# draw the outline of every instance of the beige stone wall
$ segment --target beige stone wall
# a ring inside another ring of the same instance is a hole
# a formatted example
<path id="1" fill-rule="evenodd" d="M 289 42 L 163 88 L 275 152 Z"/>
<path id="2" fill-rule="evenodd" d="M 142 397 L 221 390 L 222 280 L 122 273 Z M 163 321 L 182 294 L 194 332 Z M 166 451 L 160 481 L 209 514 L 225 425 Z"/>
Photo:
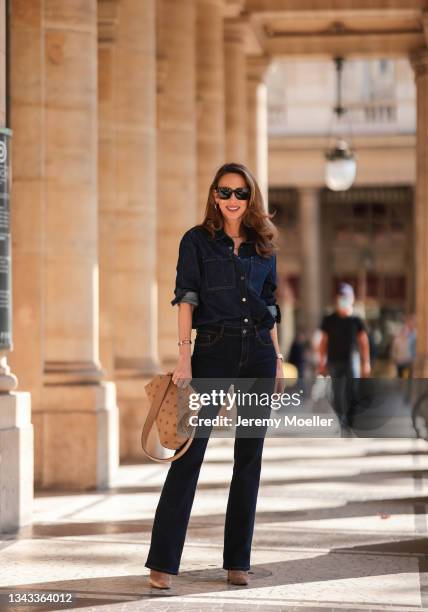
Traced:
<path id="1" fill-rule="evenodd" d="M 96 2 L 70 3 L 47 1 L 44 5 L 43 21 L 44 67 L 44 92 L 45 148 L 44 153 L 45 181 L 44 267 L 45 271 L 44 295 L 46 314 L 44 325 L 44 352 L 45 366 L 50 363 L 84 362 L 89 369 L 98 367 L 98 339 L 97 192 L 97 39 Z"/>
<path id="2" fill-rule="evenodd" d="M 12 229 L 14 240 L 13 244 L 16 348 L 14 365 L 20 380 L 34 395 L 33 420 L 35 427 L 35 461 L 36 481 L 39 486 L 68 486 L 80 488 L 109 485 L 117 462 L 117 431 L 115 389 L 113 383 L 101 381 L 103 374 L 99 360 L 97 130 L 97 5 L 95 0 L 82 3 L 47 0 L 43 3 L 30 3 L 14 0 L 11 4 L 11 119 L 14 136 Z M 78 469 L 79 462 L 85 463 L 85 472 Z M 70 464 L 77 466 L 74 471 L 69 469 Z"/>
<path id="3" fill-rule="evenodd" d="M 412 64 L 415 71 L 417 118 L 416 153 L 416 169 L 417 177 L 415 207 L 415 253 L 416 275 L 416 308 L 417 330 L 417 361 L 416 368 L 417 376 L 422 377 L 428 376 L 428 310 L 427 306 L 428 280 L 427 270 L 428 264 L 428 252 L 427 248 L 428 230 L 427 204 L 428 200 L 428 176 L 427 172 L 428 156 L 428 50 L 424 49 L 412 56 Z"/>
<path id="4" fill-rule="evenodd" d="M 116 369 L 144 370 L 147 374 L 154 370 L 157 356 L 156 269 L 156 107 L 155 84 L 156 67 L 155 60 L 155 2 L 136 3 L 131 0 L 125 0 L 119 3 L 119 14 L 114 87 L 115 103 L 116 157 L 116 209 L 114 233 L 115 245 L 114 280 L 114 352 Z"/>
<path id="5" fill-rule="evenodd" d="M 263 196 L 265 207 L 268 208 L 268 127 L 267 104 L 267 91 L 265 81 L 266 71 L 269 64 L 268 58 L 249 57 L 247 60 L 246 78 L 247 118 L 247 163 L 252 170 L 257 180 Z"/>
<path id="6" fill-rule="evenodd" d="M 116 240 L 117 176 L 116 170 L 117 156 L 115 90 L 115 77 L 117 70 L 117 28 L 119 16 L 119 4 L 103 0 L 98 3 L 98 196 L 98 230 L 99 246 L 98 250 L 99 264 L 100 321 L 99 332 L 100 358 L 108 378 L 114 379 L 114 307 L 115 285 L 114 271 L 116 251 Z"/>
<path id="7" fill-rule="evenodd" d="M 43 341 L 44 312 L 42 299 L 44 282 L 43 263 L 43 237 L 45 174 L 43 145 L 45 129 L 44 108 L 44 93 L 42 83 L 42 53 L 43 45 L 41 4 L 36 2 L 30 6 L 23 0 L 13 0 L 11 8 L 10 50 L 14 60 L 11 64 L 10 85 L 10 118 L 13 131 L 12 150 L 12 171 L 13 175 L 11 217 L 12 250 L 13 330 L 14 349 L 9 356 L 10 363 L 19 378 L 20 388 L 31 391 L 33 410 L 40 406 L 44 352 Z"/>
<path id="8" fill-rule="evenodd" d="M 157 55 L 158 59 L 157 106 L 157 266 L 159 317 L 159 350 L 161 359 L 166 363 L 174 364 L 177 356 L 177 307 L 173 308 L 170 303 L 173 297 L 179 241 L 184 232 L 198 221 L 197 201 L 196 114 L 196 95 L 195 54 L 195 42 L 196 6 L 195 0 L 160 0 L 157 4 Z"/>
<path id="9" fill-rule="evenodd" d="M 114 150 L 111 162 L 114 179 L 114 198 L 111 202 L 111 217 L 110 234 L 104 236 L 104 253 L 110 253 L 110 269 L 105 268 L 105 285 L 111 287 L 108 319 L 112 331 L 113 375 L 117 384 L 120 415 L 120 456 L 125 459 L 141 459 L 140 435 L 147 406 L 144 385 L 158 369 L 157 330 L 156 237 L 156 83 L 155 1 L 136 3 L 132 0 L 126 0 L 117 4 L 117 20 L 116 37 L 112 45 L 114 49 L 114 67 L 104 78 L 110 78 L 110 90 L 113 110 L 111 127 Z M 102 173 L 106 178 L 106 191 L 112 182 L 107 175 L 108 169 Z"/>
<path id="10" fill-rule="evenodd" d="M 225 145 L 226 149 L 225 153 L 227 161 L 242 163 L 247 163 L 247 105 L 245 39 L 245 24 L 242 19 L 233 18 L 225 21 L 224 28 L 224 55 L 225 77 Z"/>
<path id="11" fill-rule="evenodd" d="M 206 204 L 209 186 L 218 167 L 225 161 L 225 94 L 223 50 L 223 0 L 198 0 L 196 7 L 196 105 L 197 123 L 196 127 L 197 147 L 197 217 L 202 218 Z"/>

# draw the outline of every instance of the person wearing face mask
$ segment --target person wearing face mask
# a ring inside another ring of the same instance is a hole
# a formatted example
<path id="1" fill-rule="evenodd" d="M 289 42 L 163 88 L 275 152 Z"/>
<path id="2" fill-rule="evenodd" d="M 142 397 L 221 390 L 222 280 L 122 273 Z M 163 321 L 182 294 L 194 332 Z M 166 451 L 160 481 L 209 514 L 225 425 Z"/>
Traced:
<path id="1" fill-rule="evenodd" d="M 336 296 L 336 307 L 333 313 L 324 317 L 321 324 L 321 338 L 318 350 L 318 373 L 322 375 L 330 375 L 332 379 L 333 391 L 333 406 L 340 423 L 342 434 L 346 436 L 351 432 L 353 417 L 353 407 L 355 403 L 355 388 L 354 379 L 361 377 L 368 377 L 371 371 L 369 339 L 365 325 L 362 319 L 353 313 L 353 307 L 355 298 L 352 286 L 346 283 L 341 283 Z"/>

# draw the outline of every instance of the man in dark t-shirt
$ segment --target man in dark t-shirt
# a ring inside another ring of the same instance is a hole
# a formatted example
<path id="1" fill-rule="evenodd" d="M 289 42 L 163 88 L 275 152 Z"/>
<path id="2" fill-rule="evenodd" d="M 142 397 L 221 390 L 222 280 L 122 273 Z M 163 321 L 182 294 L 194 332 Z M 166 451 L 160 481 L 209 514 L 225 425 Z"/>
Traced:
<path id="1" fill-rule="evenodd" d="M 358 336 L 361 332 L 365 332 L 365 326 L 361 318 L 352 314 L 345 316 L 338 314 L 338 312 L 334 312 L 324 317 L 321 326 L 321 330 L 326 334 L 328 339 L 327 346 L 327 364 L 334 362 L 348 363 L 353 361 L 353 356 L 358 349 Z"/>
<path id="2" fill-rule="evenodd" d="M 370 375 L 370 361 L 369 340 L 365 325 L 361 318 L 353 314 L 354 294 L 352 286 L 346 283 L 341 283 L 336 298 L 336 311 L 324 317 L 321 326 L 322 335 L 319 347 L 319 363 L 318 370 L 320 374 L 328 374 L 332 377 L 333 391 L 333 407 L 339 419 L 343 432 L 347 433 L 352 425 L 352 408 L 355 401 L 355 388 L 354 379 L 360 377 L 366 377 Z"/>

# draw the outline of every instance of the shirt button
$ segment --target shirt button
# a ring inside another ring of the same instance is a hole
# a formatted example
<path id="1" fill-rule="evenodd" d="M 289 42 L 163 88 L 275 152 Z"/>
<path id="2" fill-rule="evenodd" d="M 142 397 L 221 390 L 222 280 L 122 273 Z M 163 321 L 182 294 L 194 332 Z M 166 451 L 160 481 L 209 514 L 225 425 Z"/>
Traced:
<path id="1" fill-rule="evenodd" d="M 248 323 L 246 322 L 248 322 L 248 318 L 244 318 L 244 322 Z"/>
<path id="2" fill-rule="evenodd" d="M 233 248 L 233 246 L 229 246 L 229 250 L 232 250 Z"/>
<path id="3" fill-rule="evenodd" d="M 246 298 L 244 296 L 242 299 L 243 302 L 246 302 Z"/>

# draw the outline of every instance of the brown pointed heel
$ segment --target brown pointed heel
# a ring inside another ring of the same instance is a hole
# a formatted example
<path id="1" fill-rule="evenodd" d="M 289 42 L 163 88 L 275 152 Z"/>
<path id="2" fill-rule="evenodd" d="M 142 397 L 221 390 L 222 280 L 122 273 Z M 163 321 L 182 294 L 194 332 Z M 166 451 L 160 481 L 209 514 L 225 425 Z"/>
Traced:
<path id="1" fill-rule="evenodd" d="M 150 586 L 159 589 L 167 589 L 171 588 L 171 575 L 167 573 L 155 570 L 151 570 L 150 573 L 149 580 Z"/>
<path id="2" fill-rule="evenodd" d="M 228 570 L 228 576 L 227 580 L 230 584 L 244 586 L 249 584 L 249 576 L 247 571 L 237 570 Z"/>

